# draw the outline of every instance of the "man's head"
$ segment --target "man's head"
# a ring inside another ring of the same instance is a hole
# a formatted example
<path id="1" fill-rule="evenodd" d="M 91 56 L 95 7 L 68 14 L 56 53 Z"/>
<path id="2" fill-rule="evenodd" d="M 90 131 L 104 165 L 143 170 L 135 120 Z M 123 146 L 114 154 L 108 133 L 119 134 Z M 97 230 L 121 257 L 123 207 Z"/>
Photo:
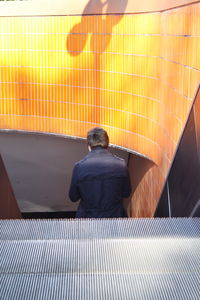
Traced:
<path id="1" fill-rule="evenodd" d="M 100 146 L 103 148 L 107 148 L 109 143 L 109 138 L 107 133 L 104 129 L 98 127 L 91 129 L 87 134 L 87 142 L 90 149 L 91 147 L 91 149 L 95 147 Z"/>

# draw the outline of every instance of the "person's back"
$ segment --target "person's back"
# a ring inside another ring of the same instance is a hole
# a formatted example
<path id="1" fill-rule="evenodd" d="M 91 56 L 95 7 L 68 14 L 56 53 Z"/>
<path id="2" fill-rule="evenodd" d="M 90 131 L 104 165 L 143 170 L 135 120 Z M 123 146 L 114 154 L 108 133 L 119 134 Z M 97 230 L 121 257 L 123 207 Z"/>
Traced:
<path id="1" fill-rule="evenodd" d="M 107 150 L 108 142 L 108 137 L 106 132 L 100 128 L 95 128 L 88 133 L 88 143 L 91 151 L 87 154 L 85 158 L 78 162 L 75 166 L 73 171 L 72 180 L 69 193 L 69 196 L 72 201 L 77 201 L 81 199 L 79 207 L 77 212 L 76 217 L 95 218 L 123 217 L 125 215 L 122 204 L 122 199 L 127 197 L 130 195 L 131 191 L 129 176 L 125 161 L 124 160 L 113 155 Z M 94 136 L 90 142 L 90 135 Z M 102 144 L 102 139 L 107 141 Z"/>

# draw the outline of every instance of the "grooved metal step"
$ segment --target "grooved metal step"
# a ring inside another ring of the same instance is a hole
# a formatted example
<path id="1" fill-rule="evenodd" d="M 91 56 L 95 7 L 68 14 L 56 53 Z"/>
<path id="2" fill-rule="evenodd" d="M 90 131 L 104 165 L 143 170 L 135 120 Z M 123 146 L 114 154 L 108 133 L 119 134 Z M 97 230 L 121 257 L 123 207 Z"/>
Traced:
<path id="1" fill-rule="evenodd" d="M 198 218 L 188 219 L 121 219 L 77 220 L 11 220 L 1 221 L 1 262 L 0 267 L 1 275 L 1 300 L 36 299 L 115 299 L 199 299 L 200 291 L 200 256 L 199 252 L 200 246 L 200 223 Z"/>

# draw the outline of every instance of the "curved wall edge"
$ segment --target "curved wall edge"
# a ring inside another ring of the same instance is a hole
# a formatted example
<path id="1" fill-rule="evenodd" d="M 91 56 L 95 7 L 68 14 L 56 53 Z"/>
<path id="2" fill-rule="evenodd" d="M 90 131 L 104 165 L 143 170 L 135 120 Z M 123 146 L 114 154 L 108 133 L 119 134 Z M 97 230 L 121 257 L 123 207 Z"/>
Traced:
<path id="1" fill-rule="evenodd" d="M 41 135 L 50 136 L 67 139 L 78 140 L 82 141 L 86 141 L 86 138 L 81 137 L 61 134 L 46 132 L 42 132 L 30 131 L 22 130 L 4 129 L 0 129 L 0 134 L 1 132 L 10 133 L 19 133 L 26 134 Z M 134 150 L 119 146 L 119 145 L 109 143 L 109 147 L 121 150 L 130 153 L 128 154 L 133 154 L 140 157 L 147 159 L 147 160 L 152 161 L 150 157 L 146 156 L 143 154 Z"/>
<path id="2" fill-rule="evenodd" d="M 59 0 L 55 1 L 43 0 L 36 0 L 32 1 L 4 1 L 0 2 L 0 16 L 21 16 L 58 15 L 76 15 L 101 14 L 136 13 L 157 12 L 166 10 L 198 2 L 199 1 L 177 0 L 152 0 L 150 1 L 146 0 L 134 1 L 122 0 L 124 1 L 116 0 L 101 1 L 93 0 L 77 0 L 71 1 Z"/>

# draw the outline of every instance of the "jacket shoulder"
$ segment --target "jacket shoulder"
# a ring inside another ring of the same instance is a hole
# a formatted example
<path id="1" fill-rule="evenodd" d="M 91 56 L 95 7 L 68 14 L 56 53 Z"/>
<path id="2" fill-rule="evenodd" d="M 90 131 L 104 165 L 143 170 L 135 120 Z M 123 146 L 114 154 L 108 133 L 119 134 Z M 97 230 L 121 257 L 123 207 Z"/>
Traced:
<path id="1" fill-rule="evenodd" d="M 74 166 L 78 166 L 77 167 L 79 166 L 86 161 L 87 161 L 87 160 L 89 157 L 88 153 L 87 155 L 80 160 L 76 162 Z"/>

